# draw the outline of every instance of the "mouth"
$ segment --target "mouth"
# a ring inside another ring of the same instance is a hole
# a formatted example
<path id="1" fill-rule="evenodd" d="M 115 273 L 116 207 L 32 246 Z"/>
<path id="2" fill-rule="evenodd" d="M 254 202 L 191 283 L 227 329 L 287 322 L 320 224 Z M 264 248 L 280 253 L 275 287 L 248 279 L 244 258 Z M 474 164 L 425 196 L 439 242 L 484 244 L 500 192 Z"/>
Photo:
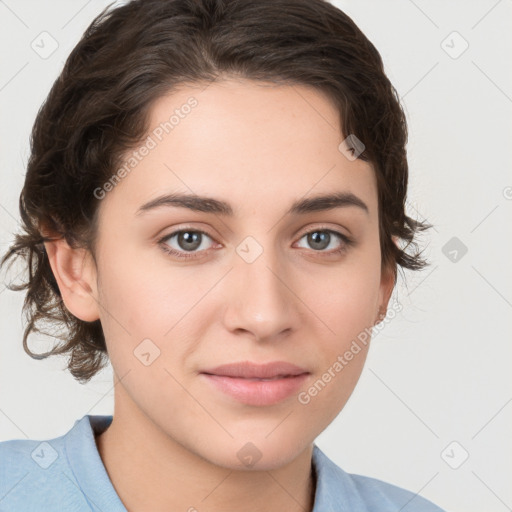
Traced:
<path id="1" fill-rule="evenodd" d="M 310 374 L 307 370 L 296 365 L 280 361 L 260 365 L 246 361 L 219 366 L 199 373 L 217 391 L 234 399 L 238 402 L 256 406 L 263 406 L 276 404 L 296 393 Z"/>

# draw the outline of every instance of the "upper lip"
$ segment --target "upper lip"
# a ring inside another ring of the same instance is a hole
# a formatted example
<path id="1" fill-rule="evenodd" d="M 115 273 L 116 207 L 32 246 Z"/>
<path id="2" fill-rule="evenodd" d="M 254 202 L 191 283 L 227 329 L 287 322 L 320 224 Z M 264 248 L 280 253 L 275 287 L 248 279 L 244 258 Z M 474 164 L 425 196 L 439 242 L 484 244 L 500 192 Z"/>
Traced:
<path id="1" fill-rule="evenodd" d="M 242 361 L 233 363 L 220 365 L 214 368 L 203 370 L 202 373 L 239 378 L 272 378 L 280 376 L 295 376 L 309 372 L 303 368 L 293 364 L 283 361 L 278 361 L 262 364 L 258 364 L 248 361 Z"/>

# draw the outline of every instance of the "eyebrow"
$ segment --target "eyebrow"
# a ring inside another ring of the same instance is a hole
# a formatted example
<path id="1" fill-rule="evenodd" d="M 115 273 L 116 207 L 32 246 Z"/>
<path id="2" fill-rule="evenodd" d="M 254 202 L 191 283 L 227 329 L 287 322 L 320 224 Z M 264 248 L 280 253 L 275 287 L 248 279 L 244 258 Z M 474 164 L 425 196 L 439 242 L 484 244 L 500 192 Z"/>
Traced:
<path id="1" fill-rule="evenodd" d="M 211 213 L 230 217 L 234 216 L 234 211 L 230 204 L 224 201 L 209 197 L 192 194 L 183 194 L 173 193 L 160 196 L 142 205 L 136 212 L 137 217 L 151 210 L 163 207 L 182 207 L 196 212 Z M 337 192 L 332 194 L 320 195 L 295 201 L 285 215 L 302 215 L 313 212 L 325 211 L 345 207 L 357 207 L 369 214 L 368 206 L 358 197 L 350 192 Z"/>

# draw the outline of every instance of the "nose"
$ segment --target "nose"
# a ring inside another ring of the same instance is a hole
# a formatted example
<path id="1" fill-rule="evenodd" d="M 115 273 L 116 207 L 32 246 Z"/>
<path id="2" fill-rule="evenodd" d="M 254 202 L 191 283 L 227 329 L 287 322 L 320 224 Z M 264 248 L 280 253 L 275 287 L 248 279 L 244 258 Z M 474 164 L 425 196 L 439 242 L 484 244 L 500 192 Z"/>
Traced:
<path id="1" fill-rule="evenodd" d="M 224 322 L 226 327 L 230 332 L 247 333 L 258 341 L 272 341 L 289 334 L 298 328 L 299 314 L 297 307 L 300 302 L 294 294 L 289 270 L 286 272 L 284 262 L 279 262 L 274 250 L 265 249 L 254 261 L 250 262 L 237 254 L 234 257 L 234 267 L 230 273 L 226 289 L 226 307 L 224 313 Z"/>

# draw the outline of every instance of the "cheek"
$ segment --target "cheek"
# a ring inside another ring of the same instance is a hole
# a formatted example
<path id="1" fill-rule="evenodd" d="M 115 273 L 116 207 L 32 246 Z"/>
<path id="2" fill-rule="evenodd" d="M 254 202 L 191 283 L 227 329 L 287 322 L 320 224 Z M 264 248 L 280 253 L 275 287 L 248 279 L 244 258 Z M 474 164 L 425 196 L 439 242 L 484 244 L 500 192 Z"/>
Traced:
<path id="1" fill-rule="evenodd" d="M 323 281 L 322 287 L 317 280 L 317 286 L 312 285 L 310 280 L 304 284 L 307 290 L 308 301 L 317 315 L 330 329 L 331 333 L 338 340 L 337 344 L 346 342 L 368 327 L 372 327 L 376 314 L 376 305 L 378 301 L 380 289 L 380 263 L 374 264 L 364 264 L 363 260 L 357 264 L 341 267 L 338 273 L 332 272 Z"/>
<path id="2" fill-rule="evenodd" d="M 178 405 L 185 399 L 183 390 L 171 376 L 175 375 L 179 380 L 178 371 L 186 354 L 194 347 L 186 342 L 187 336 L 183 329 L 191 326 L 186 316 L 191 304 L 197 303 L 199 291 L 193 287 L 187 286 L 179 276 L 168 280 L 159 279 L 146 270 L 143 264 L 131 265 L 129 259 L 123 259 L 122 264 L 104 268 L 100 289 L 102 308 L 101 322 L 105 335 L 110 361 L 116 374 L 122 381 L 119 391 L 137 403 L 140 408 L 147 411 L 158 411 L 165 403 L 169 414 L 176 414 Z M 176 291 L 176 287 L 188 291 L 185 295 Z M 106 279 L 104 272 L 108 268 Z"/>
<path id="3" fill-rule="evenodd" d="M 305 409 L 321 423 L 327 425 L 336 417 L 345 405 L 357 384 L 365 363 L 371 339 L 371 329 L 374 319 L 374 306 L 377 295 L 375 279 L 358 275 L 351 274 L 350 279 L 341 279 L 330 286 L 329 292 L 314 298 L 315 310 L 320 312 L 321 330 L 323 334 L 315 337 L 315 357 L 317 361 L 315 379 L 303 392 L 300 403 L 305 404 Z M 324 324 L 328 326 L 328 330 L 323 327 Z"/>
<path id="4" fill-rule="evenodd" d="M 304 392 L 310 413 L 320 416 L 324 422 L 329 422 L 338 414 L 352 393 L 362 372 L 367 355 L 371 338 L 371 328 L 374 322 L 380 287 L 380 261 L 377 256 L 370 254 L 353 260 L 353 264 L 341 266 L 338 274 L 330 273 L 330 279 L 323 279 L 324 286 L 312 286 L 310 280 L 308 286 L 308 302 L 313 305 L 313 310 L 319 319 L 320 329 L 323 335 L 318 331 L 315 344 L 318 361 L 317 378 L 311 387 Z"/>
<path id="5" fill-rule="evenodd" d="M 172 270 L 169 266 L 150 264 L 140 258 L 132 258 L 130 254 L 118 255 L 112 250 L 109 254 L 110 258 L 104 259 L 100 274 L 99 286 L 101 307 L 101 320 L 106 340 L 109 356 L 116 373 L 121 376 L 132 370 L 139 370 L 143 367 L 144 374 L 141 378 L 146 379 L 150 373 L 155 386 L 166 374 L 162 371 L 164 366 L 174 374 L 190 353 L 195 350 L 195 341 L 201 338 L 201 330 L 205 324 L 194 320 L 204 309 L 208 293 L 218 276 L 207 275 L 199 277 L 192 267 Z M 145 367 L 144 362 L 151 362 L 150 366 Z M 154 371 L 159 371 L 158 375 L 154 375 Z"/>
<path id="6" fill-rule="evenodd" d="M 104 278 L 101 284 L 101 297 L 106 323 L 120 332 L 124 332 L 123 337 L 130 336 L 135 338 L 146 337 L 162 340 L 173 327 L 193 306 L 197 302 L 200 291 L 197 286 L 191 286 L 191 274 L 181 271 L 172 272 L 166 265 L 157 266 L 154 261 L 146 261 L 127 252 L 120 257 L 115 257 L 112 251 L 109 258 L 105 262 L 102 272 Z M 111 264 L 115 260 L 120 263 Z"/>

